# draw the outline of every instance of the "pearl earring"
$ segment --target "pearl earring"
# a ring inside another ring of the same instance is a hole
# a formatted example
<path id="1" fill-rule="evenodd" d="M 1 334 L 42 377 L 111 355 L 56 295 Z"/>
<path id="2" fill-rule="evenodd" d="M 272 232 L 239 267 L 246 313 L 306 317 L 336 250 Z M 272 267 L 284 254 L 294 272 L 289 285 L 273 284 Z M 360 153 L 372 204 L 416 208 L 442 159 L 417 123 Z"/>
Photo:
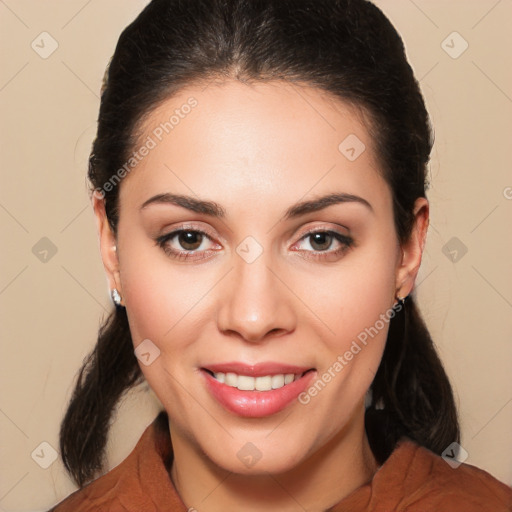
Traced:
<path id="1" fill-rule="evenodd" d="M 395 298 L 396 298 L 397 302 L 395 305 L 396 306 L 403 306 L 405 301 L 406 300 L 408 296 L 405 296 L 401 297 L 397 294 Z"/>
<path id="2" fill-rule="evenodd" d="M 116 306 L 121 307 L 123 306 L 121 296 L 116 288 L 114 288 L 111 292 L 111 296 L 113 301 Z"/>

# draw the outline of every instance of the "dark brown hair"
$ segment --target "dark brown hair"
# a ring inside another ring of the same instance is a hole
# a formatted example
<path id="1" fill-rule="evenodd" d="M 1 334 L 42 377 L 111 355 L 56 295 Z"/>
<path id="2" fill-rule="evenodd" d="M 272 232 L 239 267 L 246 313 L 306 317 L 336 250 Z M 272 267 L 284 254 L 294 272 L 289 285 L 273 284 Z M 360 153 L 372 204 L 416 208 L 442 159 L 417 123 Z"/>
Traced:
<path id="1" fill-rule="evenodd" d="M 136 144 L 140 123 L 155 107 L 185 86 L 215 79 L 235 79 L 243 82 L 281 80 L 315 87 L 362 109 L 371 121 L 369 128 L 380 160 L 383 175 L 391 189 L 396 229 L 400 242 L 407 241 L 414 222 L 413 208 L 416 199 L 425 196 L 427 166 L 433 141 L 428 116 L 418 84 L 407 61 L 402 41 L 391 23 L 375 5 L 363 0 L 153 0 L 121 35 L 109 67 L 101 100 L 97 134 L 90 158 L 88 175 L 93 189 L 103 189 L 107 217 L 115 233 L 117 228 L 119 186 L 102 188 L 125 163 Z M 386 459 L 402 435 L 440 454 L 451 442 L 459 440 L 459 428 L 452 390 L 432 341 L 413 299 L 409 297 L 401 311 L 391 320 L 388 338 L 382 361 L 371 387 L 373 399 L 366 413 L 366 428 L 372 449 L 380 462 Z M 113 412 L 122 394 L 143 378 L 134 354 L 125 310 L 117 306 L 100 330 L 97 344 L 80 372 L 70 404 L 61 426 L 60 447 L 64 464 L 80 487 L 102 471 L 105 445 Z"/>

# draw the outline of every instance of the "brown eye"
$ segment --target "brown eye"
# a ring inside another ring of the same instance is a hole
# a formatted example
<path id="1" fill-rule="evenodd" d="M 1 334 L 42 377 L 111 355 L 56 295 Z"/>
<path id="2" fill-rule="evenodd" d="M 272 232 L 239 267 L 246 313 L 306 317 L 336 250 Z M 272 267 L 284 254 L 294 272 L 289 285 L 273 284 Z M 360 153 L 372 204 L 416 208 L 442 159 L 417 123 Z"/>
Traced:
<path id="1" fill-rule="evenodd" d="M 204 237 L 201 233 L 194 231 L 181 231 L 178 237 L 178 241 L 182 248 L 186 250 L 197 250 L 200 246 Z"/>
<path id="2" fill-rule="evenodd" d="M 319 230 L 306 233 L 295 247 L 302 253 L 303 257 L 318 261 L 333 262 L 343 257 L 348 250 L 354 245 L 354 241 L 351 237 L 332 230 Z"/>
<path id="3" fill-rule="evenodd" d="M 190 261 L 199 261 L 211 257 L 213 253 L 222 248 L 217 244 L 213 243 L 212 237 L 207 233 L 198 229 L 177 229 L 177 230 L 161 236 L 156 239 L 156 245 L 162 248 L 165 253 L 170 257 L 177 260 Z"/>
<path id="4" fill-rule="evenodd" d="M 333 237 L 332 235 L 326 232 L 320 232 L 316 233 L 310 234 L 311 246 L 318 251 L 322 251 L 326 250 L 330 247 Z"/>

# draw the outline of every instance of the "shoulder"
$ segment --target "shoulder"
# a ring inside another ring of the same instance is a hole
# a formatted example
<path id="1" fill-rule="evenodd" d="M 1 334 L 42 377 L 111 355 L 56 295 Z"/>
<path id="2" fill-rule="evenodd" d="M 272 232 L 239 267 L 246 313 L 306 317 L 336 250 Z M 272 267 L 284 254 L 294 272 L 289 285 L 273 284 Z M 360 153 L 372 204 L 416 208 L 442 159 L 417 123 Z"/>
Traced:
<path id="1" fill-rule="evenodd" d="M 127 510 L 121 502 L 120 496 L 117 488 L 119 484 L 123 485 L 123 480 L 130 479 L 130 475 L 125 472 L 125 461 L 109 472 L 101 476 L 89 484 L 73 493 L 61 502 L 52 508 L 49 512 L 87 512 L 94 510 L 99 512 L 116 511 L 123 511 Z M 133 497 L 128 494 L 127 498 L 131 499 Z M 131 494 L 136 493 L 135 488 Z"/>
<path id="2" fill-rule="evenodd" d="M 457 462 L 452 451 L 444 458 L 406 438 L 402 438 L 388 460 L 375 475 L 372 484 L 373 491 L 385 495 L 396 495 L 392 510 L 415 511 L 462 511 L 466 512 L 481 511 L 505 512 L 512 510 L 512 489 L 487 472 L 472 465 Z"/>
<path id="3" fill-rule="evenodd" d="M 137 446 L 123 462 L 108 472 L 99 477 L 85 486 L 79 489 L 49 511 L 50 512 L 87 512 L 93 510 L 101 512 L 114 511 L 123 511 L 130 510 L 123 506 L 123 498 L 131 500 L 140 498 L 140 482 L 137 472 Z"/>
<path id="4" fill-rule="evenodd" d="M 92 510 L 103 512 L 137 512 L 141 510 L 164 512 L 169 511 L 186 511 L 170 479 L 167 469 L 172 458 L 172 451 L 166 415 L 160 414 L 151 425 L 147 427 L 134 449 L 123 462 L 110 471 L 74 493 L 53 508 L 48 512 L 88 512 Z"/>

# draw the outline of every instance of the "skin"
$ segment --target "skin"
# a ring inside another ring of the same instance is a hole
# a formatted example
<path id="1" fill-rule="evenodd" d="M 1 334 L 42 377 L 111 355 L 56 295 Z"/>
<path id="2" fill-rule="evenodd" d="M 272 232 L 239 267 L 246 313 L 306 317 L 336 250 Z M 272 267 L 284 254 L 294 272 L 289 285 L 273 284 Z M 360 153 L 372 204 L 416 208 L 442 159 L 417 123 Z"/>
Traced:
<path id="1" fill-rule="evenodd" d="M 430 212 L 426 198 L 416 200 L 414 229 L 408 242 L 400 246 L 393 221 L 392 194 L 380 171 L 380 164 L 361 111 L 314 88 L 275 82 L 247 85 L 234 80 L 202 87 L 189 87 L 160 105 L 146 118 L 141 134 L 141 142 L 192 95 L 199 103 L 137 166 L 120 185 L 120 218 L 116 237 L 109 228 L 100 196 L 93 197 L 102 255 L 110 286 L 120 292 L 127 310 L 134 346 L 149 338 L 160 350 L 160 357 L 141 370 L 168 413 L 175 459 L 170 475 L 186 506 L 202 511 L 239 510 L 325 510 L 371 479 L 377 468 L 364 428 L 364 398 L 383 355 L 388 324 L 306 405 L 295 401 L 279 413 L 263 418 L 242 418 L 224 409 L 207 391 L 198 369 L 207 364 L 237 360 L 250 364 L 263 361 L 275 361 L 316 368 L 317 377 L 327 371 L 365 328 L 371 326 L 396 303 L 396 298 L 411 293 L 421 261 Z M 162 193 L 184 194 L 217 202 L 227 211 L 224 219 L 214 218 L 171 204 L 154 204 L 140 209 L 145 200 Z M 296 202 L 312 199 L 336 191 L 363 197 L 372 208 L 355 201 L 342 203 L 286 220 L 283 213 Z M 173 259 L 154 239 L 183 227 L 206 230 L 211 237 L 196 242 L 194 247 L 180 245 L 178 236 L 166 244 L 179 251 L 197 251 L 190 260 Z M 354 133 L 367 148 L 353 163 L 338 150 L 339 143 Z M 333 256 L 344 245 L 331 237 L 317 242 L 305 233 L 315 227 L 352 237 L 354 244 Z M 248 235 L 260 244 L 263 254 L 249 264 L 235 250 Z M 249 468 L 236 455 L 249 442 L 256 446 L 262 458 Z"/>

